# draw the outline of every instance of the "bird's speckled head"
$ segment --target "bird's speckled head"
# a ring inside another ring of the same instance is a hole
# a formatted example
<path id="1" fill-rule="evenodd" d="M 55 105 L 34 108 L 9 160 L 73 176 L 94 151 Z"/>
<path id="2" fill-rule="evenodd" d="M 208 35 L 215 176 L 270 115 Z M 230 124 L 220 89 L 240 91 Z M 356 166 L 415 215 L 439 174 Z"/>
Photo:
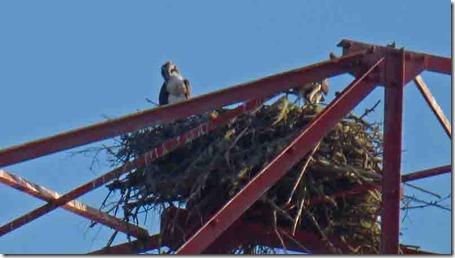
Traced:
<path id="1" fill-rule="evenodd" d="M 171 62 L 172 61 L 168 61 L 162 65 L 161 70 L 162 75 L 165 81 L 168 81 L 170 78 L 171 74 L 175 73 L 178 74 L 179 74 L 179 72 L 176 65 Z"/>

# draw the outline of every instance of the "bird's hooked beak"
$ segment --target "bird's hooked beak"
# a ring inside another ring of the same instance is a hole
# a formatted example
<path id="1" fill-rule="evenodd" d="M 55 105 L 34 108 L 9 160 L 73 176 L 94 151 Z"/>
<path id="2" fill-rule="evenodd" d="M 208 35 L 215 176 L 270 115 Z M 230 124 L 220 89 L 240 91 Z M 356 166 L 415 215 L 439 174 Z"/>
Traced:
<path id="1" fill-rule="evenodd" d="M 172 65 L 170 68 L 170 73 L 177 72 L 178 74 L 178 70 L 176 65 Z"/>

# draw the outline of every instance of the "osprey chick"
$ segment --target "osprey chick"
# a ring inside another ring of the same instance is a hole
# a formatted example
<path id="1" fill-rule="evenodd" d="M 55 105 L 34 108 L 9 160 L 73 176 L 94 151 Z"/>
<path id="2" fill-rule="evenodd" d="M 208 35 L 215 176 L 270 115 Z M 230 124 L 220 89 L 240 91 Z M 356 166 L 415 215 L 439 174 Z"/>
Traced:
<path id="1" fill-rule="evenodd" d="M 305 105 L 309 103 L 313 104 L 317 104 L 324 100 L 324 99 L 323 95 L 327 95 L 329 91 L 329 84 L 327 79 L 324 80 L 319 82 L 314 82 L 306 84 L 304 86 L 293 88 L 292 91 L 297 93 L 300 97 L 304 99 Z"/>
<path id="2" fill-rule="evenodd" d="M 162 77 L 163 75 L 164 82 L 161 88 L 159 96 L 159 105 L 163 105 L 170 104 L 189 99 L 191 97 L 191 93 L 190 82 L 186 79 L 183 78 L 178 69 L 177 66 L 170 61 L 169 61 L 162 65 L 161 69 Z"/>

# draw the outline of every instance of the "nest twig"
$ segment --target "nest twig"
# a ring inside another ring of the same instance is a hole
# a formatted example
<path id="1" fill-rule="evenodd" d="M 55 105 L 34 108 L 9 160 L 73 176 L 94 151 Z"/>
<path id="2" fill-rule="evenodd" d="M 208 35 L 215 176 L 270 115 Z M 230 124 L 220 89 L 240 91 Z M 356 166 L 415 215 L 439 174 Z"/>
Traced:
<path id="1" fill-rule="evenodd" d="M 117 204 L 117 208 L 110 207 L 109 211 L 116 212 L 121 205 L 126 221 L 137 223 L 138 210 L 142 209 L 147 212 L 154 209 L 164 213 L 165 208 L 177 203 L 184 203 L 191 214 L 210 215 L 221 207 L 244 186 L 296 137 L 310 121 L 324 108 L 316 105 L 299 106 L 290 102 L 284 97 L 270 105 L 264 105 L 254 113 L 244 115 L 192 141 L 143 167 L 134 170 L 107 186 L 111 192 L 119 192 L 121 196 Z M 381 178 L 382 148 L 382 136 L 378 125 L 370 124 L 361 117 L 350 114 L 333 128 L 312 151 L 300 160 L 276 185 L 272 187 L 244 214 L 243 219 L 263 224 L 276 229 L 284 249 L 286 244 L 280 230 L 286 228 L 308 231 L 319 235 L 330 251 L 340 254 L 341 250 L 351 249 L 359 253 L 374 253 L 379 243 L 379 226 L 376 221 L 380 206 L 380 194 L 375 190 L 356 195 L 332 197 L 336 193 L 353 189 L 359 185 L 377 184 Z M 168 124 L 158 125 L 121 136 L 119 146 L 113 155 L 116 162 L 121 163 L 138 157 L 171 137 L 175 137 L 207 120 L 207 115 L 199 115 Z M 231 251 L 235 253 L 245 253 L 270 252 L 270 248 L 261 249 L 259 246 L 246 243 L 239 248 Z M 341 248 L 333 244 L 330 239 L 341 236 L 350 248 Z M 309 200 L 322 197 L 324 201 L 313 204 Z M 220 115 L 227 110 L 219 110 Z"/>

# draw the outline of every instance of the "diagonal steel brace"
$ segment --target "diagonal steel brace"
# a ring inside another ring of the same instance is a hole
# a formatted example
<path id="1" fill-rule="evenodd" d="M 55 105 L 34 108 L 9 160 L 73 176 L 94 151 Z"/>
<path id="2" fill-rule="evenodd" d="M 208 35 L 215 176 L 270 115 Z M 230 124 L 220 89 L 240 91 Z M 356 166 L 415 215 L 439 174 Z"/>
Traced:
<path id="1" fill-rule="evenodd" d="M 385 58 L 380 58 L 373 66 L 360 77 L 356 79 L 312 121 L 294 141 L 287 147 L 266 167 L 260 172 L 224 206 L 182 246 L 178 249 L 176 253 L 181 254 L 197 254 L 202 252 L 228 228 L 256 201 L 272 186 L 314 146 L 323 137 L 328 133 L 333 126 L 375 88 L 375 82 L 366 79 L 382 62 Z"/>
<path id="2" fill-rule="evenodd" d="M 3 167 L 49 154 L 98 141 L 136 130 L 159 123 L 165 123 L 173 120 L 198 114 L 227 105 L 260 98 L 264 98 L 279 92 L 287 90 L 293 87 L 345 73 L 353 65 L 354 61 L 358 61 L 368 51 L 360 51 L 353 54 L 301 68 L 288 71 L 231 87 L 193 98 L 189 100 L 148 110 L 70 131 L 34 141 L 0 150 L 0 167 Z"/>
<path id="3" fill-rule="evenodd" d="M 147 230 L 122 220 L 78 201 L 74 200 L 62 205 L 62 208 L 76 214 L 107 226 L 113 229 L 133 236 L 137 238 L 142 238 L 148 236 Z M 40 185 L 33 183 L 20 177 L 0 169 L 0 182 L 11 187 L 45 201 L 52 202 L 59 198 L 61 195 Z"/>
<path id="4" fill-rule="evenodd" d="M 157 147 L 134 160 L 126 163 L 126 164 L 111 171 L 63 195 L 55 201 L 46 204 L 0 227 L 0 236 L 4 235 L 32 221 L 65 204 L 70 201 L 75 199 L 90 191 L 95 189 L 116 178 L 132 169 L 143 166 L 152 161 L 165 155 L 171 151 L 184 144 L 207 133 L 208 132 L 228 122 L 241 114 L 255 110 L 262 102 L 262 100 L 253 100 L 239 106 L 236 108 L 208 122 L 202 124 L 193 129 L 186 132 L 174 138 L 169 140 Z"/>

